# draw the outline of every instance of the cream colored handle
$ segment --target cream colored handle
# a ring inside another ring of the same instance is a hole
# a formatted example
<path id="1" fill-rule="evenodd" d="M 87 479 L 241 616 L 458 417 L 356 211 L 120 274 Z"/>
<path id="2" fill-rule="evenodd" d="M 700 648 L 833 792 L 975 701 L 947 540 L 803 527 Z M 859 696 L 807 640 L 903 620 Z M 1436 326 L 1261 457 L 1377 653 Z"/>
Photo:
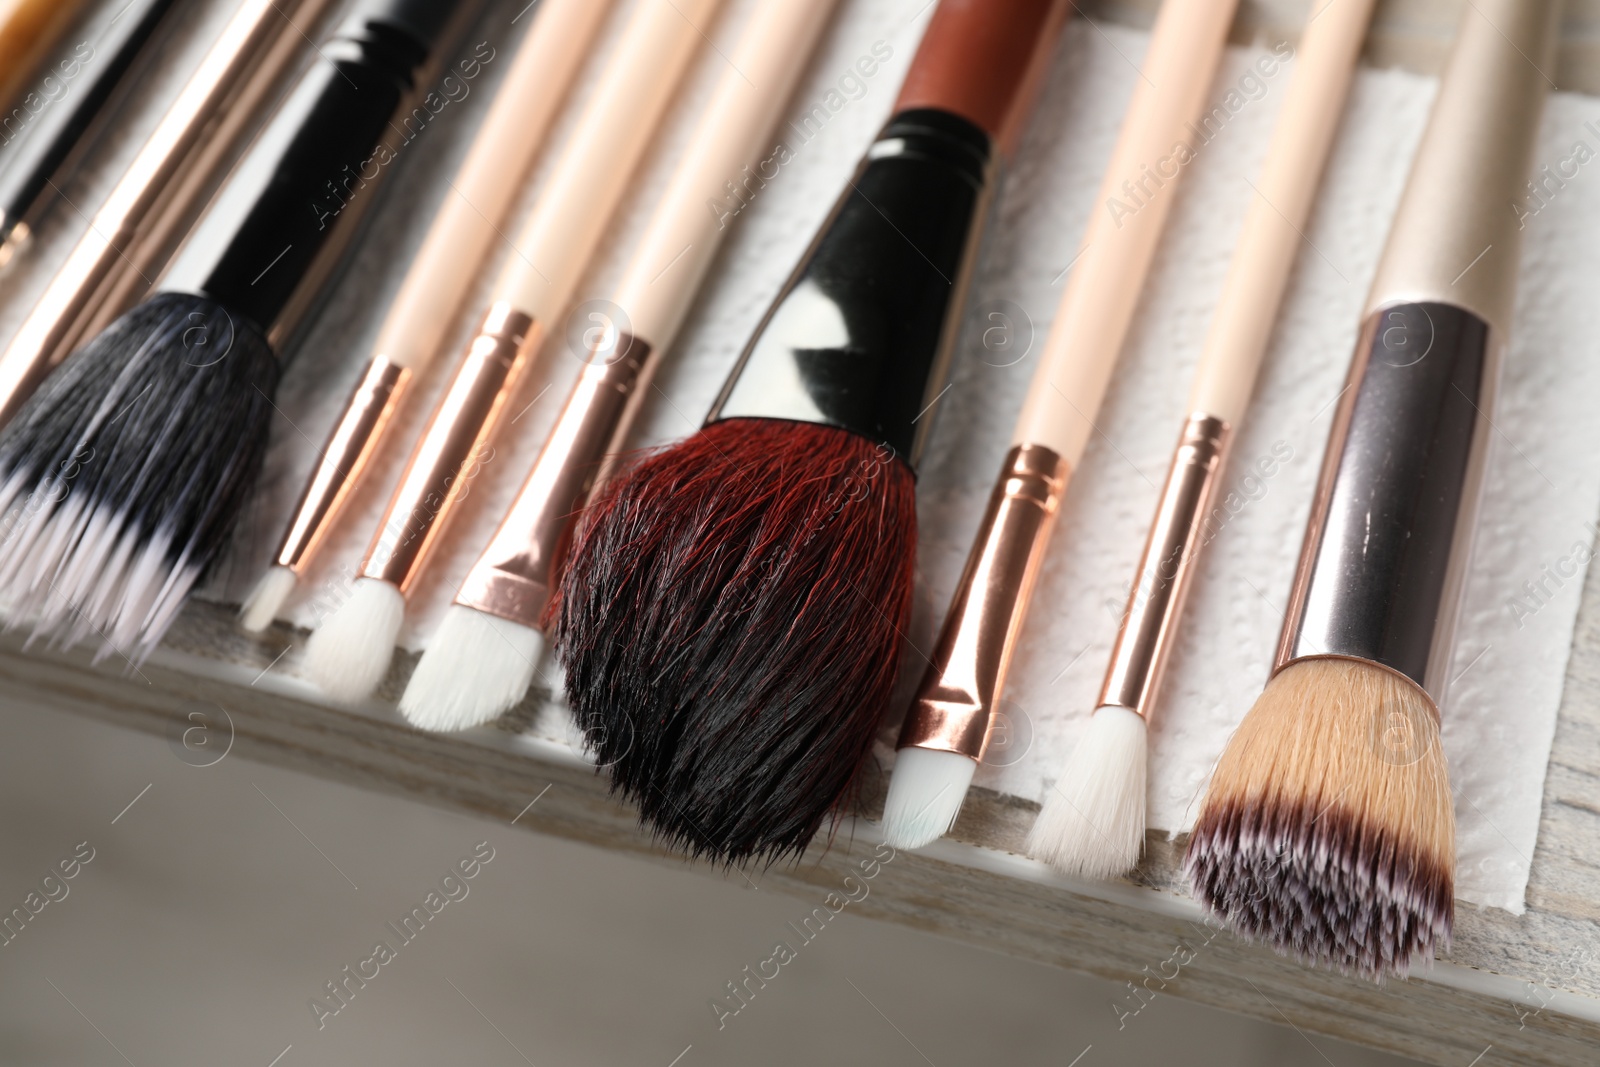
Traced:
<path id="1" fill-rule="evenodd" d="M 694 294 L 741 205 L 775 177 L 789 150 L 768 139 L 837 0 L 765 0 L 751 15 L 730 58 L 731 63 L 700 120 L 618 288 L 615 301 L 629 320 L 621 327 L 650 345 L 655 354 L 669 347 Z"/>
<path id="2" fill-rule="evenodd" d="M 1305 242 L 1302 234 L 1341 115 L 1375 0 L 1314 0 L 1309 22 L 1302 35 L 1287 96 L 1276 119 L 1273 136 L 1194 379 L 1188 411 L 1210 414 L 1236 427 L 1244 415 L 1294 261 Z"/>
<path id="3" fill-rule="evenodd" d="M 676 87 L 721 4 L 721 0 L 640 0 L 602 77 L 532 214 L 515 242 L 515 249 L 496 283 L 492 301 L 505 301 L 546 324 L 562 313 Z"/>
<path id="4" fill-rule="evenodd" d="M 1155 23 L 1129 109 L 1091 215 L 1091 220 L 1071 273 L 1015 431 L 1012 443 L 1044 445 L 1077 467 L 1135 307 L 1179 179 L 1196 146 L 1189 126 L 1207 105 L 1207 96 L 1237 0 L 1165 0 Z"/>
<path id="5" fill-rule="evenodd" d="M 463 162 L 378 334 L 374 355 L 416 372 L 424 368 L 437 354 L 476 275 L 471 268 L 485 260 L 553 120 L 611 5 L 611 0 L 544 0 L 533 14 L 534 19 Z"/>

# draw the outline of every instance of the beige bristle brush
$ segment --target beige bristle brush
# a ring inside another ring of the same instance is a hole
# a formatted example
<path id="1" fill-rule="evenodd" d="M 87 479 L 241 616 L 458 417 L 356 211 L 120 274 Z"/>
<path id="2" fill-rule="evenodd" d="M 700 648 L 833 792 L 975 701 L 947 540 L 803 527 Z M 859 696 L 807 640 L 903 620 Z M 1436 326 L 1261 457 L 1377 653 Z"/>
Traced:
<path id="1" fill-rule="evenodd" d="M 242 606 L 241 625 L 254 633 L 266 629 L 315 558 L 343 508 L 364 477 L 410 386 L 433 362 L 477 274 L 472 268 L 484 260 L 611 4 L 608 0 L 548 0 L 541 4 L 437 216 L 382 325 L 369 364 L 326 443 L 269 568 Z"/>
<path id="2" fill-rule="evenodd" d="M 421 659 L 399 705 L 412 724 L 435 731 L 463 729 L 493 719 L 524 697 L 543 653 L 542 617 L 553 590 L 572 523 L 606 462 L 622 445 L 661 353 L 669 347 L 727 229 L 726 220 L 706 207 L 722 201 L 730 183 L 755 170 L 771 148 L 768 138 L 834 6 L 834 0 L 767 0 L 751 14 L 711 101 L 700 119 L 613 300 L 627 320 L 595 340 L 585 367 L 524 486 L 495 537 L 471 571 Z"/>
<path id="3" fill-rule="evenodd" d="M 333 698 L 350 703 L 370 696 L 386 673 L 404 617 L 406 596 L 421 576 L 468 483 L 483 473 L 498 422 L 532 358 L 565 314 L 570 298 L 702 37 L 701 31 L 721 5 L 721 0 L 640 0 L 601 78 L 494 287 L 488 310 L 412 455 L 367 554 L 348 599 L 311 635 L 305 665 L 312 680 Z"/>
<path id="4" fill-rule="evenodd" d="M 1270 681 L 1227 745 L 1204 798 L 1184 861 L 1193 891 L 1209 909 L 1248 936 L 1311 962 L 1382 979 L 1450 944 L 1455 864 L 1453 804 L 1439 721 L 1499 373 L 1513 306 L 1521 224 L 1511 208 L 1525 188 L 1559 21 L 1560 0 L 1478 0 L 1468 5 L 1370 291 L 1346 386 L 1340 395 Z"/>
<path id="5" fill-rule="evenodd" d="M 1148 182 L 1133 214 L 1114 213 L 1110 202 L 1129 196 L 1124 187 L 1157 161 L 1172 158 L 1204 104 L 1236 5 L 1236 0 L 1166 0 L 1157 18 L 1126 117 L 1013 436 L 935 648 L 903 725 L 883 818 L 884 839 L 898 848 L 919 848 L 944 834 L 955 820 L 988 741 L 993 715 L 1067 482 L 1080 459 L 1124 339 L 1187 157 L 1177 162 L 1171 175 Z"/>
<path id="6" fill-rule="evenodd" d="M 1073 874 L 1102 878 L 1121 876 L 1137 863 L 1145 836 L 1147 732 L 1203 539 L 1204 523 L 1245 411 L 1335 133 L 1372 10 L 1374 0 L 1316 0 L 1297 52 L 1295 68 L 1197 369 L 1178 442 L 1138 566 L 1098 700 L 1085 735 L 1069 756 L 1030 833 L 1029 853 Z"/>

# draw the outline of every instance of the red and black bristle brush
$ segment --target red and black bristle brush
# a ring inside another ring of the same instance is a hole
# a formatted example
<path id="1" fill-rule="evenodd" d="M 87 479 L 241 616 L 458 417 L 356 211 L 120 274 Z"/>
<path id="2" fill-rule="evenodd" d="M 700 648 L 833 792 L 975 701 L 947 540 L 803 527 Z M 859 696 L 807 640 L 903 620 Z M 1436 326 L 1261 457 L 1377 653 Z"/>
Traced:
<path id="1" fill-rule="evenodd" d="M 890 697 L 910 616 L 916 544 L 914 471 L 931 419 L 920 415 L 940 393 L 999 164 L 1010 150 L 1069 8 L 1065 0 L 942 0 L 926 31 L 894 110 L 804 257 L 754 334 L 701 430 L 684 441 L 634 457 L 596 497 L 576 530 L 568 568 L 549 611 L 569 703 L 595 757 L 659 839 L 673 847 L 724 862 L 799 854 L 852 784 Z"/>

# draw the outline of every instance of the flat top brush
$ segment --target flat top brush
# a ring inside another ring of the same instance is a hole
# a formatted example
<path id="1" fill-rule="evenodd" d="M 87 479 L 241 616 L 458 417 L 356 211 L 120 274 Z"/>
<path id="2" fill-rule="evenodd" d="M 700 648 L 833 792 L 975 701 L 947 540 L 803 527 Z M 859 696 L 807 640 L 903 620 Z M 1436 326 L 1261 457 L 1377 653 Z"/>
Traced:
<path id="1" fill-rule="evenodd" d="M 597 759 L 659 840 L 723 862 L 798 854 L 855 781 L 889 697 L 909 619 L 915 551 L 914 469 L 932 418 L 919 418 L 941 390 L 999 160 L 1012 147 L 1068 9 L 1053 0 L 943 0 L 935 9 L 890 118 L 738 361 L 703 429 L 686 440 L 635 458 L 596 495 L 580 521 L 553 612 L 553 633 L 571 707 Z"/>
<path id="2" fill-rule="evenodd" d="M 95 128 L 105 117 L 112 92 L 125 79 L 176 0 L 136 0 L 112 5 L 101 20 L 82 29 L 88 36 L 46 70 L 36 91 L 22 102 L 27 116 L 21 120 L 13 138 L 10 124 L 0 138 L 5 153 L 0 159 L 0 269 L 6 268 L 28 242 L 39 220 L 57 199 L 66 172 L 81 158 Z"/>
<path id="3" fill-rule="evenodd" d="M 1375 977 L 1406 973 L 1413 959 L 1448 946 L 1453 916 L 1454 852 L 1453 805 L 1439 722 L 1500 363 L 1510 322 L 1519 248 L 1519 221 L 1510 209 L 1526 182 L 1559 18 L 1559 0 L 1493 0 L 1468 6 L 1372 285 L 1346 388 L 1340 394 L 1270 682 L 1227 745 L 1207 790 L 1184 860 L 1192 888 L 1207 907 L 1244 933 L 1311 962 Z"/>
<path id="4" fill-rule="evenodd" d="M 244 604 L 240 621 L 251 632 L 265 629 L 315 557 L 343 507 L 362 480 L 412 382 L 427 369 L 442 348 L 446 333 L 476 276 L 470 267 L 484 260 L 611 4 L 605 0 L 546 0 L 540 6 L 461 167 L 381 327 L 368 368 L 349 399 L 327 442 L 268 570 Z"/>
<path id="5" fill-rule="evenodd" d="M 1229 449 L 1244 413 L 1309 213 L 1316 187 L 1335 134 L 1372 9 L 1372 0 L 1317 0 L 1296 53 L 1296 65 L 1195 377 L 1179 440 L 1134 579 L 1105 678 L 1088 731 L 1068 759 L 1030 834 L 1029 852 L 1073 874 L 1113 878 L 1136 864 L 1145 836 L 1147 721 L 1153 709 Z"/>
<path id="6" fill-rule="evenodd" d="M 1160 11 L 1119 138 L 1104 175 L 1095 210 L 1045 344 L 1007 454 L 936 645 L 902 728 L 884 816 L 885 838 L 897 847 L 920 847 L 944 833 L 954 821 L 985 748 L 995 708 L 1067 482 L 1080 459 L 1121 348 L 1176 190 L 1185 155 L 1169 174 L 1150 170 L 1150 161 L 1175 158 L 1174 144 L 1185 145 L 1193 119 L 1201 113 L 1237 0 L 1166 0 Z M 1112 210 L 1112 201 L 1127 198 L 1130 179 L 1144 183 L 1134 190 L 1135 211 L 1123 216 Z"/>
<path id="7" fill-rule="evenodd" d="M 332 0 L 244 0 L 104 203 L 0 357 L 0 426 L 5 426 L 53 367 L 138 301 L 150 279 L 158 276 L 225 174 L 263 110 L 306 45 L 303 27 L 315 25 L 332 5 Z"/>
<path id="8" fill-rule="evenodd" d="M 422 0 L 366 0 L 329 41 L 218 195 L 154 296 L 123 316 L 58 368 L 0 435 L 0 512 L 6 524 L 0 543 L 0 584 L 38 636 L 68 644 L 91 638 L 135 663 L 148 655 L 220 548 L 255 482 L 265 450 L 281 353 L 330 277 L 387 168 L 358 188 L 349 184 L 378 153 L 452 15 L 473 6 Z"/>
<path id="9" fill-rule="evenodd" d="M 492 442 L 501 417 L 533 357 L 558 324 L 593 253 L 702 38 L 700 30 L 718 10 L 722 0 L 641 0 L 537 203 L 493 289 L 489 308 L 466 354 L 437 405 L 380 522 L 349 597 L 313 633 L 305 658 L 308 676 L 331 697 L 347 703 L 362 700 L 374 691 L 387 671 L 404 618 L 405 598 L 423 573 L 470 481 L 480 476 L 493 454 Z"/>
<path id="10" fill-rule="evenodd" d="M 542 618 L 552 593 L 573 520 L 607 458 L 621 447 L 661 352 L 668 348 L 728 228 L 725 219 L 705 206 L 720 201 L 732 179 L 759 169 L 773 127 L 833 8 L 833 0 L 769 0 L 753 12 L 658 204 L 613 300 L 625 319 L 595 338 L 583 370 L 521 492 L 493 540 L 472 569 L 413 674 L 399 706 L 412 723 L 430 729 L 461 729 L 495 717 L 524 697 L 543 651 Z"/>

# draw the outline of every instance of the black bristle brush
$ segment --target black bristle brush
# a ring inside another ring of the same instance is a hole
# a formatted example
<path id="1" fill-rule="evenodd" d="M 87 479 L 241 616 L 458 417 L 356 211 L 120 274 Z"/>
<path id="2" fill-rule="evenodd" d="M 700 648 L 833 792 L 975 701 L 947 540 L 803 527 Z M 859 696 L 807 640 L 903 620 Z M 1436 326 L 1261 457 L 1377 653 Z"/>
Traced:
<path id="1" fill-rule="evenodd" d="M 416 86 L 448 27 L 473 2 L 441 0 L 365 0 L 329 40 L 214 200 L 152 297 L 127 313 L 60 365 L 0 434 L 0 595 L 7 603 L 9 625 L 30 625 L 34 637 L 69 645 L 88 640 L 137 664 L 156 646 L 192 588 L 217 555 L 258 476 L 267 442 L 281 358 L 338 264 L 397 151 L 384 143 L 413 102 Z"/>
<path id="2" fill-rule="evenodd" d="M 582 518 L 550 620 L 569 703 L 596 757 L 657 837 L 670 846 L 724 863 L 797 855 L 851 786 L 889 699 L 910 614 L 916 544 L 914 470 L 930 420 L 918 418 L 939 393 L 1000 159 L 1010 148 L 1068 7 L 1057 0 L 942 0 L 931 20 L 891 117 L 749 344 L 701 431 L 623 466 Z"/>

